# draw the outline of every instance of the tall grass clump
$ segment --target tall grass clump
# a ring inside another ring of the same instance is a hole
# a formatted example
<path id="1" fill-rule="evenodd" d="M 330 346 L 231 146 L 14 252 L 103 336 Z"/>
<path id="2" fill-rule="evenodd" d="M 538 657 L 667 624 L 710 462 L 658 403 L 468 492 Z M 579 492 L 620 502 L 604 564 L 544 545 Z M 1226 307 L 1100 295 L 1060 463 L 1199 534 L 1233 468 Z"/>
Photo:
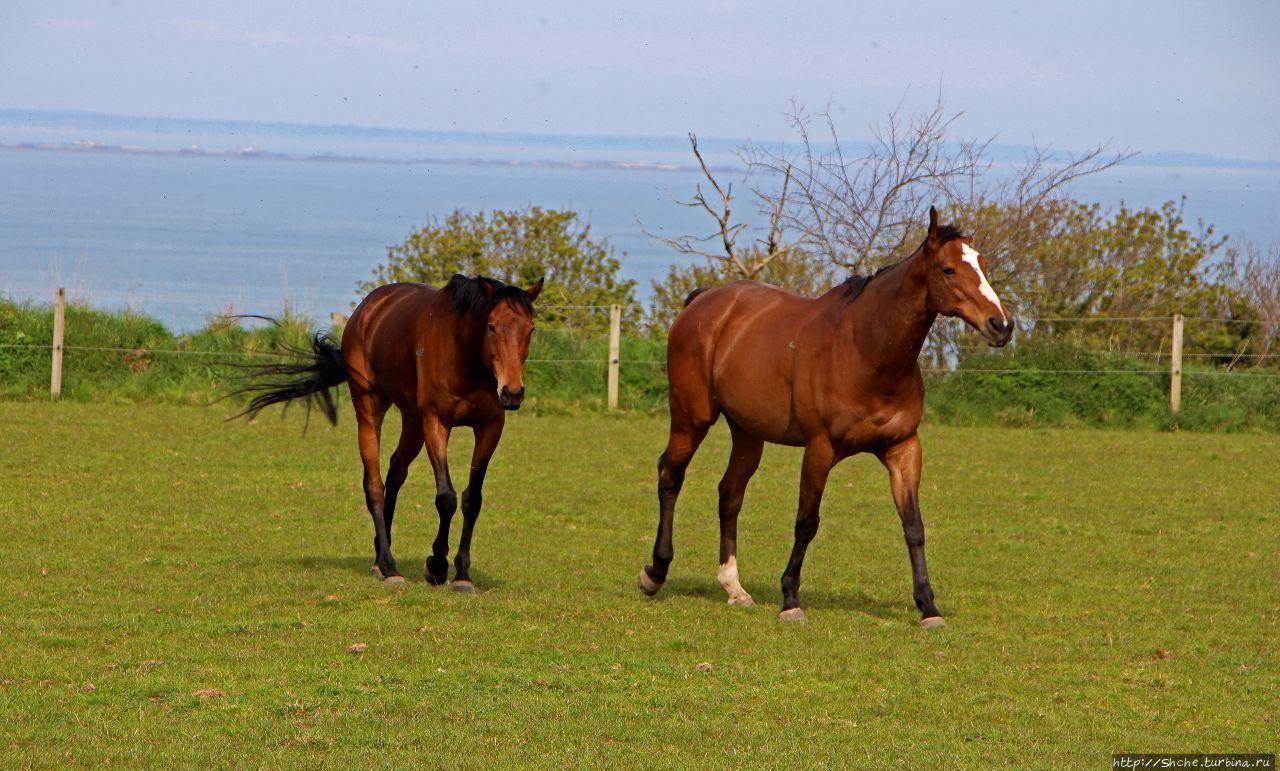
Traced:
<path id="1" fill-rule="evenodd" d="M 187 334 L 175 334 L 156 319 L 137 312 L 95 309 L 79 303 L 68 306 L 65 337 L 63 398 L 80 401 L 105 400 L 148 401 L 206 404 L 236 389 L 238 378 L 254 376 L 251 370 L 236 367 L 269 362 L 298 348 L 307 349 L 315 322 L 288 306 L 270 323 L 223 314 L 211 316 L 202 328 Z M 535 335 L 526 372 L 531 412 L 602 411 L 606 404 L 607 334 L 552 327 Z M 46 398 L 49 392 L 53 315 L 51 306 L 0 300 L 0 399 Z M 638 337 L 621 340 L 620 405 L 624 410 L 650 412 L 666 407 L 665 338 Z M 341 330 L 332 329 L 328 331 L 338 340 Z"/>
<path id="2" fill-rule="evenodd" d="M 190 334 L 175 334 L 156 319 L 136 311 L 96 309 L 80 303 L 70 303 L 66 312 L 63 370 L 63 398 L 81 401 L 99 400 L 160 401 L 204 404 L 226 393 L 226 378 L 237 373 L 232 365 L 259 362 L 284 354 L 287 345 L 305 345 L 312 321 L 286 307 L 275 324 L 244 322 L 225 315 L 211 316 L 204 327 Z M 8 399 L 44 398 L 49 393 L 53 323 L 51 306 L 0 300 L 0 397 Z"/>

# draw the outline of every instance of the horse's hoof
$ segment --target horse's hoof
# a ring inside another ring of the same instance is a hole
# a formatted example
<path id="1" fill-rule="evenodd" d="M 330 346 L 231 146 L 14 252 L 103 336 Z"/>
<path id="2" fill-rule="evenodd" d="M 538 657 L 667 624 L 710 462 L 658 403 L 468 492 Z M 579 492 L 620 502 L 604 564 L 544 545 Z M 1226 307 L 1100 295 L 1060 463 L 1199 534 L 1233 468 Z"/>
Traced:
<path id="1" fill-rule="evenodd" d="M 731 597 L 726 601 L 730 606 L 750 607 L 756 606 L 753 599 L 750 595 L 740 595 L 742 596 Z"/>
<path id="2" fill-rule="evenodd" d="M 385 577 L 383 581 L 385 584 L 402 585 L 406 584 L 406 580 L 403 576 L 397 575 Z"/>
<path id="3" fill-rule="evenodd" d="M 476 590 L 473 583 L 468 580 L 456 580 L 451 583 L 451 590 L 456 593 L 467 594 L 474 594 Z"/>
<path id="4" fill-rule="evenodd" d="M 662 585 L 654 581 L 650 578 L 646 569 L 642 568 L 637 579 L 637 586 L 641 592 L 648 596 L 652 596 L 658 592 Z"/>
<path id="5" fill-rule="evenodd" d="M 921 628 L 924 629 L 945 628 L 947 625 L 945 620 L 939 616 L 934 616 L 932 617 L 924 618 L 920 623 Z"/>
<path id="6" fill-rule="evenodd" d="M 375 564 L 371 569 L 371 574 L 375 577 L 380 579 L 384 578 L 383 573 L 379 566 Z"/>
<path id="7" fill-rule="evenodd" d="M 778 614 L 778 618 L 783 621 L 794 622 L 805 622 L 807 618 L 803 610 L 796 606 L 795 608 L 785 609 Z"/>
<path id="8" fill-rule="evenodd" d="M 430 570 L 432 558 L 428 558 L 424 564 L 424 576 L 427 583 L 433 586 L 439 586 L 448 582 L 448 568 L 446 563 L 443 571 L 439 574 L 435 574 Z"/>

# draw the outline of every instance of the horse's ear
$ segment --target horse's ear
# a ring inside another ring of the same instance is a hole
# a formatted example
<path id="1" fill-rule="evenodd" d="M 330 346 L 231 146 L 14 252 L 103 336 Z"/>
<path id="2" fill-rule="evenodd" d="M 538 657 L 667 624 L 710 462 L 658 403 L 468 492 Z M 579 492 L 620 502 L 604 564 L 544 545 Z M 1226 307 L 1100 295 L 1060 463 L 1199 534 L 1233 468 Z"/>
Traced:
<path id="1" fill-rule="evenodd" d="M 545 277 L 543 277 L 525 290 L 531 302 L 536 299 L 543 287 Z"/>
<path id="2" fill-rule="evenodd" d="M 487 301 L 492 299 L 494 292 L 494 288 L 490 281 L 483 277 L 478 275 L 476 279 L 477 286 L 481 294 L 485 299 Z"/>
<path id="3" fill-rule="evenodd" d="M 931 205 L 929 212 L 929 226 L 927 236 L 928 240 L 933 241 L 937 241 L 938 221 L 938 216 L 936 208 Z"/>

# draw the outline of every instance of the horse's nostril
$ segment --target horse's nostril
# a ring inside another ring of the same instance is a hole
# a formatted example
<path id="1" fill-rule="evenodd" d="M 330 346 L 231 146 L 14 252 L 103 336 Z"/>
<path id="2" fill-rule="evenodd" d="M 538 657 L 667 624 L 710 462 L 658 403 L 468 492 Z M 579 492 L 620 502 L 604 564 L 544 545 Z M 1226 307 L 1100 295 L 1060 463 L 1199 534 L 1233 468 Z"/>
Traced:
<path id="1" fill-rule="evenodd" d="M 503 404 L 508 406 L 513 405 L 518 405 L 523 399 L 525 389 L 522 387 L 518 390 L 512 390 L 505 385 L 500 388 L 499 393 L 500 400 Z"/>
<path id="2" fill-rule="evenodd" d="M 1012 331 L 1014 327 L 1014 323 L 1012 319 L 1004 320 L 994 317 L 989 317 L 986 322 L 989 329 L 1000 334 L 1004 334 Z"/>

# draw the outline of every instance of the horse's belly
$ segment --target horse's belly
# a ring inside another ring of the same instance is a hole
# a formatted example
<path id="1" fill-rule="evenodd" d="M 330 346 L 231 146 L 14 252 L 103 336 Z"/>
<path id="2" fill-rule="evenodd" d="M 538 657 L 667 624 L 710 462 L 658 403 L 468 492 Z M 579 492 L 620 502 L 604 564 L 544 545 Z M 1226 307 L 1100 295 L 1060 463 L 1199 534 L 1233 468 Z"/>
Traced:
<path id="1" fill-rule="evenodd" d="M 835 443 L 840 449 L 842 455 L 846 456 L 894 445 L 914 435 L 918 429 L 921 413 L 919 409 L 909 405 L 905 407 L 898 407 L 879 410 L 861 418 L 849 421 L 834 432 Z"/>
<path id="2" fill-rule="evenodd" d="M 774 409 L 756 410 L 731 409 L 727 408 L 723 411 L 733 422 L 748 433 L 764 441 L 777 444 L 799 446 L 806 444 L 806 438 L 791 418 L 789 409 L 778 410 Z"/>
<path id="3" fill-rule="evenodd" d="M 761 383 L 757 381 L 744 381 L 720 383 L 715 394 L 722 412 L 738 426 L 754 436 L 767 442 L 797 446 L 805 444 L 806 440 L 792 413 L 790 399 L 790 389 L 784 384 Z"/>

